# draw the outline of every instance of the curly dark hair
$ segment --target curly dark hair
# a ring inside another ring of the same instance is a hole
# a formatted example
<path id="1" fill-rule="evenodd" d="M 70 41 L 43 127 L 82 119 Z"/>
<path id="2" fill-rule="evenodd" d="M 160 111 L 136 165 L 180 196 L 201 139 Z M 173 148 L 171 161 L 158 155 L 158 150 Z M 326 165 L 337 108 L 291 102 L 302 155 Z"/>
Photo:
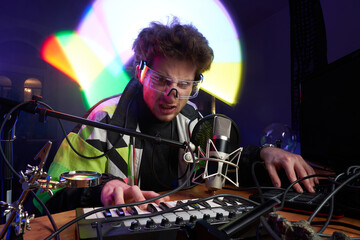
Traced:
<path id="1" fill-rule="evenodd" d="M 197 68 L 197 73 L 199 74 L 209 70 L 214 57 L 213 50 L 209 45 L 207 39 L 191 24 L 184 25 L 180 24 L 178 18 L 174 18 L 170 24 L 166 25 L 156 22 L 151 22 L 149 27 L 142 29 L 132 46 L 135 53 L 135 64 L 138 64 L 142 60 L 146 61 L 151 66 L 156 56 L 174 58 L 182 60 L 190 60 Z"/>

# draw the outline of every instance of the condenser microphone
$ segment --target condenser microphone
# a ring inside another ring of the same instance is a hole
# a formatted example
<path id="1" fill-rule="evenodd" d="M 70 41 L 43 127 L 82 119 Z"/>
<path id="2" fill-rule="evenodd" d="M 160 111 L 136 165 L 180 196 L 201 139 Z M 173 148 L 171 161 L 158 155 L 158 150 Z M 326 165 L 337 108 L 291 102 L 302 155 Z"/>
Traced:
<path id="1" fill-rule="evenodd" d="M 209 145 L 209 158 L 218 159 L 220 161 L 209 161 L 205 172 L 207 171 L 208 178 L 206 178 L 206 186 L 208 189 L 215 190 L 222 189 L 225 181 L 223 175 L 226 175 L 226 167 L 224 161 L 228 161 L 230 151 L 229 150 L 230 135 L 232 123 L 230 119 L 220 116 L 215 116 L 213 124 L 213 133 L 212 138 Z"/>
<path id="2" fill-rule="evenodd" d="M 193 129 L 190 141 L 195 146 L 196 154 L 194 161 L 197 165 L 192 182 L 196 184 L 201 184 L 199 180 L 201 177 L 205 182 L 205 184 L 209 190 L 221 190 L 227 180 L 234 185 L 239 186 L 238 176 L 239 162 L 243 148 L 239 147 L 240 143 L 240 136 L 238 128 L 234 121 L 224 115 L 218 114 L 213 114 L 200 119 Z M 190 154 L 184 154 L 184 161 L 190 164 L 193 160 Z"/>

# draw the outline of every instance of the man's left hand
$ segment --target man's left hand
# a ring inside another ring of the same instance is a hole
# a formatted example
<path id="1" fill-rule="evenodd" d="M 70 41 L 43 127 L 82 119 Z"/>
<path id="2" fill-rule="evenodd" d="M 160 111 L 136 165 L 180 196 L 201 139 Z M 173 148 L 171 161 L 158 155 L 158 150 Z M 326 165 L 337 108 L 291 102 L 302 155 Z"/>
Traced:
<path id="1" fill-rule="evenodd" d="M 281 181 L 277 172 L 279 169 L 283 168 L 288 178 L 291 183 L 297 180 L 297 178 L 302 178 L 311 175 L 316 174 L 313 168 L 305 162 L 305 160 L 299 155 L 288 152 L 279 148 L 272 147 L 269 147 L 261 149 L 260 156 L 264 162 L 272 182 L 275 187 L 281 187 Z M 318 179 L 315 177 L 303 180 L 302 182 L 307 191 L 311 193 L 315 192 L 314 188 L 315 184 L 319 183 Z M 299 183 L 296 183 L 293 187 L 298 193 L 303 193 L 303 190 Z"/>

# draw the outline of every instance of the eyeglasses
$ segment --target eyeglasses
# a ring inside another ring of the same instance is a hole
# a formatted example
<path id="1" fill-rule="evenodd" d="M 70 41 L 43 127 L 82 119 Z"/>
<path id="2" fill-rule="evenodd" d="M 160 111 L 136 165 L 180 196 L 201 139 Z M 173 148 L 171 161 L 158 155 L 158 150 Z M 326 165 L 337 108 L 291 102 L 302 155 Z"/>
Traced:
<path id="1" fill-rule="evenodd" d="M 200 87 L 201 83 L 203 80 L 203 76 L 201 73 L 199 76 L 199 80 L 183 80 L 171 78 L 160 73 L 150 68 L 146 65 L 146 62 L 142 62 L 141 71 L 139 78 L 143 85 L 151 89 L 161 93 L 167 93 L 167 89 L 169 94 L 173 88 L 168 88 L 174 83 L 176 83 L 177 97 L 184 99 L 190 99 L 195 98 L 198 94 Z"/>

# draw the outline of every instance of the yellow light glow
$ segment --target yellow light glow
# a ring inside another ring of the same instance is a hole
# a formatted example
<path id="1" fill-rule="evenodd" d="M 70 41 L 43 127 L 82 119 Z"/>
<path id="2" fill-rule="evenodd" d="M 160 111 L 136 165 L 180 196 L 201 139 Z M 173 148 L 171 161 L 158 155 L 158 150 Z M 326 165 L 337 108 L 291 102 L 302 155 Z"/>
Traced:
<path id="1" fill-rule="evenodd" d="M 204 80 L 203 84 L 202 89 L 210 94 L 215 95 L 219 99 L 230 105 L 236 104 L 241 85 L 242 66 L 241 63 L 231 62 L 214 62 L 211 67 L 211 70 L 207 73 L 204 74 Z"/>
<path id="2" fill-rule="evenodd" d="M 84 41 L 80 35 L 74 34 L 71 39 L 67 42 L 65 47 L 63 48 L 65 52 L 68 57 L 69 62 L 73 67 L 76 76 L 80 84 L 85 91 L 90 88 L 93 81 L 104 69 L 104 65 L 96 55 L 94 55 L 92 51 Z M 86 71 L 83 70 L 86 69 Z"/>

